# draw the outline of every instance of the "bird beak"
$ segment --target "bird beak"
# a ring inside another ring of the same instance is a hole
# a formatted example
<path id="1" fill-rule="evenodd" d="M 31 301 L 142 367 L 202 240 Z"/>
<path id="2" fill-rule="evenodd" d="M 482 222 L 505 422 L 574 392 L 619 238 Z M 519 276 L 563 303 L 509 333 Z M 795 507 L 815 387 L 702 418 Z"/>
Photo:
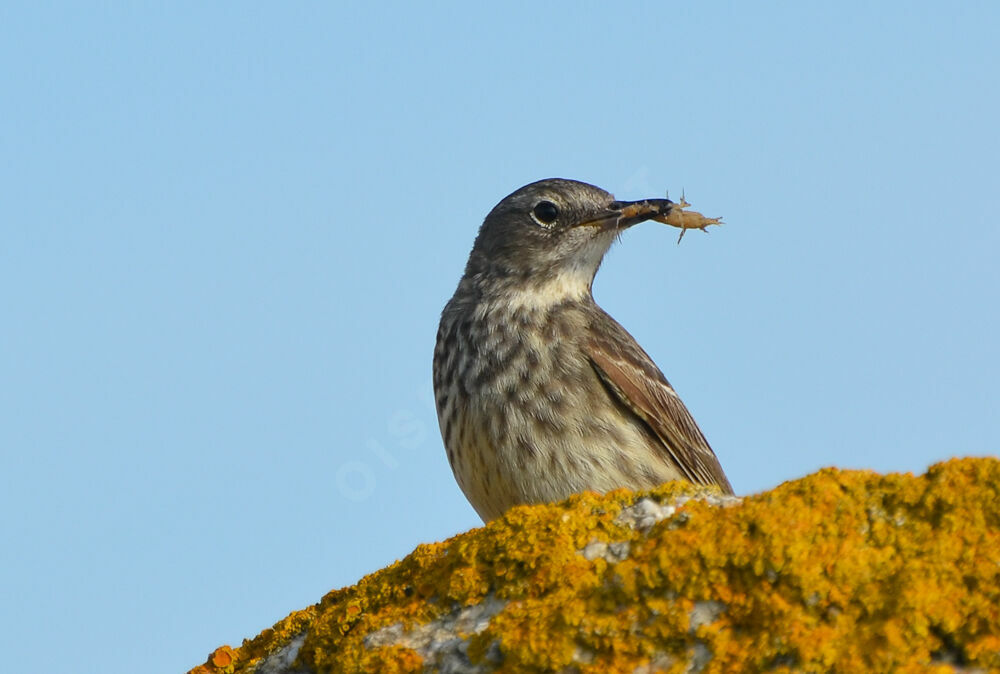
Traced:
<path id="1" fill-rule="evenodd" d="M 668 199 L 648 199 L 634 202 L 612 202 L 610 208 L 620 213 L 617 225 L 618 229 L 623 229 L 653 218 L 667 216 L 676 204 Z"/>
<path id="2" fill-rule="evenodd" d="M 665 199 L 649 199 L 639 201 L 629 202 L 615 201 L 610 203 L 607 208 L 594 218 L 580 223 L 580 226 L 593 226 L 602 229 L 611 229 L 622 230 L 644 221 L 658 217 L 666 217 L 675 205 L 672 201 Z"/>

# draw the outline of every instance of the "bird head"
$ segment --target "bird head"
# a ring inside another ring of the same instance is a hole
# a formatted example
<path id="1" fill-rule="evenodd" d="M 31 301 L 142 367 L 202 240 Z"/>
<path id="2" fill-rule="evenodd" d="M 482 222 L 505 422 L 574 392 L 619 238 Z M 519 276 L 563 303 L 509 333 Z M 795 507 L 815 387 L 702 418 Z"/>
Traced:
<path id="1" fill-rule="evenodd" d="M 648 219 L 667 215 L 674 203 L 666 199 L 653 199 L 635 202 L 616 201 L 613 195 L 593 185 L 565 179 L 546 179 L 524 186 L 500 201 L 485 218 L 474 245 L 466 271 L 466 278 L 478 275 L 530 292 L 541 302 L 545 296 L 554 301 L 590 293 L 592 282 L 604 256 L 617 236 L 626 228 Z"/>

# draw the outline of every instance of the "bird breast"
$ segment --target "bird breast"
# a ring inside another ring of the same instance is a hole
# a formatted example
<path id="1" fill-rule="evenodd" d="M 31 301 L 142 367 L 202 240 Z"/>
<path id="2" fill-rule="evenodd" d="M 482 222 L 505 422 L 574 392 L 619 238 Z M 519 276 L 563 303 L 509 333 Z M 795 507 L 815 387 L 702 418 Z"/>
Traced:
<path id="1" fill-rule="evenodd" d="M 632 426 L 611 403 L 579 342 L 587 334 L 590 306 L 573 300 L 541 309 L 531 309 L 496 300 L 467 305 L 463 311 L 444 311 L 435 353 L 434 380 L 441 432 L 456 479 L 479 514 L 487 520 L 499 515 L 512 504 L 555 500 L 586 489 L 604 491 L 625 484 L 648 481 L 630 473 L 638 469 L 623 458 L 628 449 L 649 442 L 640 428 Z"/>

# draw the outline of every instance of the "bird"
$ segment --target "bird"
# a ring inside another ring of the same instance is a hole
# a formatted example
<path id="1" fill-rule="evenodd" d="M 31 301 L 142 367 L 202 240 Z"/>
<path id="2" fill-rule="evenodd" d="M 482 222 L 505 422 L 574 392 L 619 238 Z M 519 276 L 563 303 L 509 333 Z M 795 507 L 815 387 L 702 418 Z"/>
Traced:
<path id="1" fill-rule="evenodd" d="M 593 300 L 592 283 L 606 253 L 624 230 L 646 220 L 664 218 L 679 205 L 665 199 L 623 202 L 599 187 L 574 180 L 551 178 L 527 184 L 501 200 L 484 218 L 455 293 L 442 311 L 433 357 L 434 396 L 442 438 L 456 481 L 479 516 L 488 523 L 515 505 L 554 502 L 583 491 L 607 492 L 617 488 L 648 489 L 673 479 L 715 486 L 728 495 L 734 491 L 704 435 L 667 379 L 634 338 Z"/>

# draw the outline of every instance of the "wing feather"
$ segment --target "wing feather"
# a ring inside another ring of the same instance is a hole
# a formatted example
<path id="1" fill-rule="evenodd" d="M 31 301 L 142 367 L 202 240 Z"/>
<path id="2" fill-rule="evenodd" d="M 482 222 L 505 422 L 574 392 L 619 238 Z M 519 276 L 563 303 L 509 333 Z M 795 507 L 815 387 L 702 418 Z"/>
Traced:
<path id="1" fill-rule="evenodd" d="M 620 403 L 632 412 L 650 428 L 664 451 L 665 458 L 677 467 L 686 478 L 695 484 L 718 485 L 726 494 L 733 491 L 713 451 L 684 404 L 652 360 L 624 328 L 605 313 L 591 331 L 591 337 L 585 347 L 594 369 Z"/>

